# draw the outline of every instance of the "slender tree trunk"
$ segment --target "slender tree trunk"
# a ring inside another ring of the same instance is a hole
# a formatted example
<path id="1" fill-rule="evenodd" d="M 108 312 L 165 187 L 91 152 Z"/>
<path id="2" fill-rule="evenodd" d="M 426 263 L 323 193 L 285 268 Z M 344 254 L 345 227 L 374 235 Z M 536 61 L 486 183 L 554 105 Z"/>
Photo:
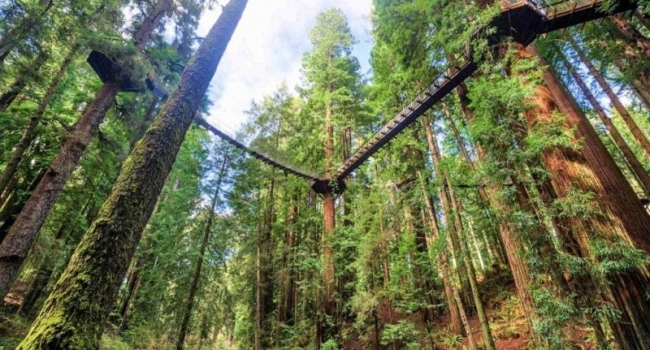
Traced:
<path id="1" fill-rule="evenodd" d="M 21 71 L 21 75 L 10 85 L 9 90 L 0 95 L 0 112 L 6 111 L 19 95 L 22 90 L 26 85 L 25 77 Z"/>
<path id="2" fill-rule="evenodd" d="M 90 228 L 84 236 L 67 267 L 25 338 L 17 349 L 52 349 L 57 348 L 92 349 L 97 347 L 105 320 L 114 302 L 120 284 L 139 241 L 143 230 L 153 211 L 157 198 L 204 95 L 245 8 L 248 0 L 231 0 L 227 5 L 186 68 L 176 89 L 153 124 L 128 157 L 110 194 Z"/>
<path id="3" fill-rule="evenodd" d="M 590 103 L 603 123 L 606 127 L 615 143 L 623 155 L 637 179 L 638 179 L 646 194 L 650 194 L 650 176 L 623 137 L 619 132 L 598 101 L 592 93 L 580 75 L 560 50 L 557 50 L 558 56 L 565 66 L 569 71 L 587 99 Z"/>
<path id="4" fill-rule="evenodd" d="M 634 12 L 634 17 L 648 30 L 650 30 L 650 16 L 644 12 L 643 8 L 639 6 Z"/>
<path id="5" fill-rule="evenodd" d="M 55 239 L 55 243 L 52 249 L 46 253 L 41 263 L 34 279 L 30 284 L 27 292 L 24 297 L 18 312 L 23 315 L 28 315 L 31 311 L 47 286 L 54 271 L 54 266 L 51 259 L 53 251 L 56 251 L 60 240 L 65 236 L 68 231 L 69 222 L 67 221 L 61 225 L 54 238 Z"/>
<path id="6" fill-rule="evenodd" d="M 208 244 L 213 227 L 213 222 L 218 202 L 219 202 L 219 194 L 223 178 L 226 172 L 226 168 L 229 162 L 227 156 L 224 156 L 219 173 L 219 176 L 216 185 L 215 191 L 205 227 L 200 251 L 190 286 L 189 292 L 182 318 L 179 334 L 176 345 L 176 350 L 183 350 L 186 335 L 188 331 L 190 318 L 194 304 L 194 300 L 199 287 L 200 277 L 206 249 Z"/>
<path id="7" fill-rule="evenodd" d="M 644 86 L 643 82 L 639 78 L 635 77 L 631 77 L 629 81 L 631 86 L 641 101 L 645 106 L 647 111 L 650 111 L 650 90 Z"/>
<path id="8" fill-rule="evenodd" d="M 17 98 L 19 96 L 30 80 L 36 81 L 40 81 L 39 70 L 49 57 L 50 52 L 44 49 L 38 48 L 38 54 L 31 62 L 22 68 L 18 75 L 18 76 L 10 86 L 9 90 L 0 95 L 0 112 L 6 111 Z"/>
<path id="9" fill-rule="evenodd" d="M 461 236 L 462 221 L 460 216 L 461 208 L 458 202 L 453 187 L 451 186 L 451 182 L 447 177 L 447 185 L 452 206 L 454 213 L 454 219 L 456 224 L 458 237 L 461 243 L 460 250 L 460 254 L 465 264 L 468 273 L 469 281 L 475 306 L 477 311 L 483 337 L 484 345 L 487 350 L 495 350 L 494 340 L 493 339 L 484 306 L 480 297 L 480 293 L 478 289 L 475 270 L 469 252 L 468 238 L 466 234 Z"/>
<path id="10" fill-rule="evenodd" d="M 440 267 L 442 278 L 453 330 L 454 334 L 462 334 L 463 330 L 463 326 L 459 312 L 459 308 L 454 295 L 454 282 L 452 276 L 448 270 L 448 258 L 446 253 L 443 251 L 438 254 L 438 266 Z M 426 182 L 422 181 L 422 187 L 423 197 L 427 208 L 427 212 L 432 233 L 434 239 L 437 240 L 440 238 L 440 234 L 433 200 L 427 190 Z M 428 125 L 428 121 L 425 120 L 425 129 L 427 126 L 430 130 L 430 125 Z"/>
<path id="11" fill-rule="evenodd" d="M 4 191 L 0 193 L 0 210 L 1 212 L 4 208 L 5 204 L 12 195 L 14 195 L 14 191 L 19 181 L 18 182 L 18 177 L 13 177 L 11 181 L 5 187 Z M 3 221 L 1 214 L 0 216 L 0 221 Z"/>
<path id="12" fill-rule="evenodd" d="M 64 60 L 58 72 L 52 80 L 38 106 L 31 118 L 19 142 L 15 147 L 7 163 L 5 168 L 0 176 L 0 192 L 2 192 L 17 170 L 19 164 L 25 152 L 36 135 L 36 129 L 59 84 L 60 83 L 80 48 L 80 44 L 75 44 L 70 51 Z"/>
<path id="13" fill-rule="evenodd" d="M 535 322 L 538 317 L 537 309 L 533 300 L 531 282 L 533 278 L 530 273 L 528 264 L 521 255 L 525 249 L 525 245 L 517 235 L 514 227 L 507 220 L 502 220 L 500 224 L 499 235 L 499 242 L 505 253 L 515 284 L 518 296 L 525 314 L 529 329 L 534 336 L 535 341 L 539 340 L 535 332 Z M 498 212 L 507 212 L 509 209 L 507 204 L 500 200 L 498 194 L 502 190 L 498 187 L 494 185 L 486 189 L 482 187 L 479 190 L 479 194 L 483 202 L 488 204 Z M 461 105 L 467 122 L 471 122 L 474 117 L 474 112 L 470 107 L 471 102 L 468 96 L 468 90 L 465 84 L 461 84 L 457 90 Z M 531 202 L 526 191 L 517 186 L 517 197 L 520 207 L 533 215 L 537 215 L 530 207 Z M 480 146 L 477 146 L 477 151 L 479 158 L 484 156 L 485 152 Z M 512 183 L 517 183 L 515 178 Z"/>
<path id="14" fill-rule="evenodd" d="M 471 287 L 467 270 L 460 257 L 460 244 L 458 241 L 456 232 L 459 230 L 451 215 L 452 211 L 451 202 L 447 192 L 444 188 L 444 184 L 447 182 L 446 177 L 439 168 L 440 159 L 441 157 L 436 138 L 431 128 L 429 119 L 425 117 L 424 123 L 427 141 L 431 157 L 433 162 L 436 178 L 440 183 L 440 187 L 439 194 L 443 211 L 445 214 L 445 224 L 447 228 L 447 235 L 451 241 L 451 252 L 456 261 L 456 267 L 461 287 L 460 291 L 463 298 L 463 304 L 466 308 L 466 313 L 471 314 L 468 310 L 474 310 L 475 306 L 471 294 Z"/>
<path id="15" fill-rule="evenodd" d="M 579 46 L 572 40 L 570 40 L 571 46 L 577 53 L 583 63 L 589 70 L 592 75 L 604 91 L 625 123 L 629 128 L 633 136 L 643 149 L 647 159 L 650 161 L 650 141 L 631 116 L 618 97 L 603 77 L 594 66 Z"/>
<path id="16" fill-rule="evenodd" d="M 331 246 L 335 231 L 335 218 L 336 214 L 334 193 L 329 189 L 323 196 L 324 208 L 323 207 L 324 223 L 324 230 L 322 240 L 322 271 L 323 291 L 321 297 L 321 311 L 317 326 L 321 328 L 319 332 L 321 337 L 316 341 L 319 343 L 318 348 L 328 340 L 333 338 L 337 335 L 336 324 L 336 302 L 334 298 L 336 287 L 335 271 L 333 250 Z M 325 127 L 326 131 L 325 152 L 325 168 L 326 178 L 330 178 L 332 171 L 332 165 L 334 154 L 334 130 L 332 116 L 332 106 L 328 104 L 325 111 Z"/>
<path id="17" fill-rule="evenodd" d="M 63 146 L 42 180 L 32 194 L 7 235 L 6 239 L 0 245 L 0 298 L 4 297 L 17 275 L 41 227 L 44 223 L 73 170 L 77 167 L 78 163 L 98 129 L 123 84 L 128 78 L 125 73 L 119 67 L 115 67 L 118 71 L 102 87 L 68 136 Z M 159 0 L 153 12 L 149 14 L 147 18 L 160 18 L 160 11 L 168 7 L 159 4 L 168 4 L 168 0 Z M 155 23 L 145 21 L 137 34 L 145 33 L 149 35 L 153 32 Z M 145 45 L 143 41 L 137 45 Z M 144 50 L 144 46 L 138 47 Z"/>
<path id="18" fill-rule="evenodd" d="M 17 25 L 8 30 L 0 39 L 0 68 L 3 64 L 5 59 L 16 46 L 24 39 L 24 35 L 27 34 L 36 28 L 39 20 L 42 17 L 50 10 L 53 4 L 53 0 L 39 0 L 39 9 L 42 9 L 39 15 L 33 16 L 35 15 L 26 14 L 23 18 L 20 24 Z"/>

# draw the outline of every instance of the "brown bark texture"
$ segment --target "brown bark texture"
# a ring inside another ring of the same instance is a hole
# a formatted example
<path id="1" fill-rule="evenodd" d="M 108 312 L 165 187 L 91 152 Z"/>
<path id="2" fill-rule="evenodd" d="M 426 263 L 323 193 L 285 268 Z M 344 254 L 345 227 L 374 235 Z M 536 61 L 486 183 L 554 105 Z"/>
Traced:
<path id="1" fill-rule="evenodd" d="M 5 296 L 16 277 L 40 229 L 66 183 L 98 128 L 103 116 L 110 107 L 122 84 L 122 79 L 115 79 L 107 82 L 97 94 L 92 102 L 67 138 L 61 150 L 28 200 L 0 246 L 0 298 Z"/>
<path id="2" fill-rule="evenodd" d="M 80 44 L 75 44 L 62 63 L 60 69 L 52 80 L 38 106 L 31 118 L 19 142 L 15 147 L 0 177 L 0 194 L 12 178 L 17 170 L 19 164 L 25 152 L 36 135 L 36 129 L 59 84 L 64 76 L 77 53 L 80 48 Z"/>

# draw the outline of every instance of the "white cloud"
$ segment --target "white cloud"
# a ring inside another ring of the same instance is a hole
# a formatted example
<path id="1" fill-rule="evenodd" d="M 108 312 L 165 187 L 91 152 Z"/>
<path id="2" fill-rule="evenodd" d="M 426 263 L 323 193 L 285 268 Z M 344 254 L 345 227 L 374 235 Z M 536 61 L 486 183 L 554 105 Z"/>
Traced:
<path id="1" fill-rule="evenodd" d="M 310 47 L 309 34 L 315 23 L 318 13 L 333 7 L 341 9 L 348 18 L 351 29 L 359 44 L 355 48 L 354 54 L 359 58 L 364 72 L 368 70 L 369 53 L 371 46 L 369 42 L 371 4 L 373 0 L 249 0 L 247 7 L 234 35 L 221 62 L 208 93 L 214 104 L 207 119 L 216 126 L 225 127 L 231 131 L 236 130 L 246 119 L 244 112 L 249 109 L 252 100 L 261 100 L 263 96 L 272 94 L 284 81 L 292 87 L 299 83 L 302 56 Z M 215 10 L 205 13 L 201 20 L 198 35 L 204 36 L 216 20 L 221 10 L 218 6 Z"/>

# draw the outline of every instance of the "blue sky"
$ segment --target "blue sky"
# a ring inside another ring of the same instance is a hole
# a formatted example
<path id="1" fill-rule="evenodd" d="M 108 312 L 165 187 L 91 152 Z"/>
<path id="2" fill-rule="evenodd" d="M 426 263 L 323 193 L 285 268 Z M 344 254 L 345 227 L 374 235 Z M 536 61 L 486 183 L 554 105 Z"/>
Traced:
<path id="1" fill-rule="evenodd" d="M 247 118 L 244 112 L 249 109 L 252 100 L 260 100 L 266 95 L 271 95 L 284 81 L 292 88 L 300 82 L 300 72 L 302 55 L 310 48 L 309 34 L 319 13 L 332 7 L 341 9 L 347 17 L 352 31 L 358 42 L 353 53 L 360 60 L 363 74 L 369 70 L 369 57 L 372 46 L 370 35 L 371 26 L 370 19 L 372 0 L 249 0 L 246 10 L 221 62 L 208 93 L 214 104 L 207 119 L 216 126 L 235 131 Z M 217 19 L 221 9 L 217 6 L 215 10 L 206 12 L 201 19 L 198 35 L 204 36 Z"/>

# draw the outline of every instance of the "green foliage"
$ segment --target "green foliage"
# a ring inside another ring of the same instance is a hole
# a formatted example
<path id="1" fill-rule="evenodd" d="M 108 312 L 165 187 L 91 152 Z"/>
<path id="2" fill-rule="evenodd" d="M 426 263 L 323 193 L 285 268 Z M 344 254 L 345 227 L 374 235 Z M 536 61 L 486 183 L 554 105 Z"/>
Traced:
<path id="1" fill-rule="evenodd" d="M 401 319 L 397 324 L 387 324 L 382 334 L 381 343 L 384 345 L 400 344 L 400 348 L 410 350 L 421 349 L 418 341 L 419 333 L 415 328 L 415 324 Z"/>
<path id="2" fill-rule="evenodd" d="M 113 337 L 109 335 L 104 334 L 99 345 L 99 349 L 104 350 L 131 350 L 132 348 L 131 346 L 118 338 Z"/>

